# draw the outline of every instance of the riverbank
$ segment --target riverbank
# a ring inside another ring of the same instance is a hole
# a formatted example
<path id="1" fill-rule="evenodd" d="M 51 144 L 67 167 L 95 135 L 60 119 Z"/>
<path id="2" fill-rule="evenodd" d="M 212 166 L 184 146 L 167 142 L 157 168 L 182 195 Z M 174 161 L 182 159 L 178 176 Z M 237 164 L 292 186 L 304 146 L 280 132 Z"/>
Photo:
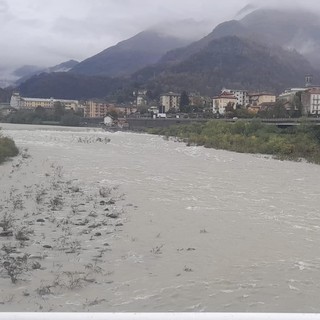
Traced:
<path id="1" fill-rule="evenodd" d="M 157 128 L 149 129 L 148 132 L 154 134 L 163 135 L 167 137 L 176 137 L 190 145 L 197 145 L 212 148 L 233 151 L 241 153 L 262 154 L 272 155 L 273 157 L 284 160 L 291 160 L 298 161 L 304 159 L 312 163 L 320 164 L 320 128 L 312 125 L 303 125 L 282 129 L 275 126 L 262 124 L 259 120 L 248 122 L 239 120 L 235 123 L 218 122 L 210 121 L 204 124 L 198 123 L 194 123 L 190 125 L 178 126 L 174 126 L 167 128 Z"/>
<path id="2" fill-rule="evenodd" d="M 116 186 L 101 184 L 91 186 L 83 184 L 78 180 L 69 180 L 65 177 L 64 169 L 60 164 L 50 161 L 40 161 L 25 150 L 12 161 L 5 162 L 0 169 L 0 311 L 84 311 L 95 310 L 97 306 L 107 303 L 105 297 L 96 293 L 101 286 L 108 287 L 113 281 L 113 270 L 108 268 L 107 254 L 111 251 L 113 242 L 126 220 L 125 210 L 120 205 L 124 198 Z"/>
<path id="3" fill-rule="evenodd" d="M 11 139 L 7 137 L 2 136 L 1 131 L 0 129 L 0 164 L 4 162 L 7 158 L 17 156 L 19 152 L 18 148 L 16 147 L 15 142 Z"/>

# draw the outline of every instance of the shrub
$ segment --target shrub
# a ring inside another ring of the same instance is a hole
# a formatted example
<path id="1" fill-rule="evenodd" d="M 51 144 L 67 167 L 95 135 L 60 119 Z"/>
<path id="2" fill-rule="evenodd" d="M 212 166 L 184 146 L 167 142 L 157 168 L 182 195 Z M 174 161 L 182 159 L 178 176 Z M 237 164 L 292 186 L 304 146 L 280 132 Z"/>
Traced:
<path id="1" fill-rule="evenodd" d="M 238 121 L 235 123 L 220 121 L 209 121 L 204 124 L 195 124 L 169 127 L 170 128 L 153 129 L 151 133 L 178 137 L 180 141 L 184 141 L 189 145 L 201 145 L 209 148 L 224 149 L 238 152 L 270 154 L 282 159 L 299 160 L 303 158 L 311 162 L 320 163 L 320 128 L 315 126 L 302 124 L 297 128 L 293 128 L 281 129 L 272 125 L 265 125 L 259 120 L 255 120 L 249 121 Z"/>
<path id="2" fill-rule="evenodd" d="M 13 140 L 7 137 L 2 137 L 0 132 L 0 163 L 4 162 L 8 157 L 13 157 L 18 155 L 19 151 L 15 144 Z"/>

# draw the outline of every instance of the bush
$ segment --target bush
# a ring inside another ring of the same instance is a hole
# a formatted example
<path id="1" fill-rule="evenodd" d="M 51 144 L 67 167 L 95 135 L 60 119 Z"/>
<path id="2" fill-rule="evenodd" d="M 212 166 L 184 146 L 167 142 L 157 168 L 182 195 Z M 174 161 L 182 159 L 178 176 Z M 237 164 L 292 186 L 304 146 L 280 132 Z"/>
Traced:
<path id="1" fill-rule="evenodd" d="M 19 151 L 15 144 L 13 140 L 7 137 L 2 137 L 0 132 L 0 163 L 4 162 L 8 157 L 13 157 L 17 155 L 18 155 Z"/>
<path id="2" fill-rule="evenodd" d="M 221 121 L 209 121 L 204 124 L 197 123 L 190 125 L 174 126 L 167 128 L 153 129 L 151 133 L 177 137 L 182 141 L 186 141 L 188 145 L 201 145 L 208 148 L 222 149 L 244 153 L 254 153 L 269 154 L 281 159 L 298 160 L 302 158 L 315 163 L 320 163 L 320 128 L 309 125 L 302 125 L 296 128 L 279 129 L 278 127 L 271 125 L 265 125 L 258 120 L 249 121 L 237 121 L 233 123 Z"/>

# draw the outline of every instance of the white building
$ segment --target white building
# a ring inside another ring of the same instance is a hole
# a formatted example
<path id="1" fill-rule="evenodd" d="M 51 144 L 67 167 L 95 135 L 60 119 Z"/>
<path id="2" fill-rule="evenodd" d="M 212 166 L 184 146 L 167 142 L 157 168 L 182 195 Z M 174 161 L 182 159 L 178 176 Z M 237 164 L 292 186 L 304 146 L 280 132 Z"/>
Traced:
<path id="1" fill-rule="evenodd" d="M 147 98 L 146 93 L 147 95 L 147 90 L 139 90 L 136 92 L 134 92 L 134 94 L 136 97 L 136 105 L 139 106 L 143 106 L 147 105 Z"/>
<path id="2" fill-rule="evenodd" d="M 179 110 L 180 104 L 180 99 L 181 95 L 177 93 L 170 92 L 165 94 L 160 95 L 160 106 L 164 107 L 164 111 L 163 109 L 162 111 L 166 112 L 171 109 Z"/>
<path id="3" fill-rule="evenodd" d="M 301 100 L 303 107 L 303 113 L 306 115 L 320 115 L 320 88 L 318 87 L 314 87 L 306 90 L 301 95 Z"/>
<path id="4" fill-rule="evenodd" d="M 10 104 L 11 107 L 18 109 L 35 109 L 38 107 L 42 107 L 46 109 L 53 109 L 55 102 L 59 102 L 64 105 L 65 108 L 68 109 L 78 110 L 79 106 L 79 101 L 75 100 L 57 99 L 52 98 L 48 99 L 42 98 L 33 98 L 21 97 L 19 93 L 13 93 L 11 97 Z"/>
<path id="5" fill-rule="evenodd" d="M 10 106 L 13 108 L 18 109 L 20 108 L 20 104 L 21 98 L 19 94 L 20 93 L 13 93 L 10 100 Z"/>
<path id="6" fill-rule="evenodd" d="M 292 102 L 297 92 L 303 92 L 307 89 L 305 88 L 291 88 L 286 90 L 278 96 L 279 100 L 283 100 L 285 101 Z"/>
<path id="7" fill-rule="evenodd" d="M 224 92 L 233 94 L 237 99 L 237 105 L 240 105 L 246 107 L 249 103 L 249 96 L 248 91 L 244 90 L 229 89 L 223 88 L 221 92 L 222 93 Z"/>

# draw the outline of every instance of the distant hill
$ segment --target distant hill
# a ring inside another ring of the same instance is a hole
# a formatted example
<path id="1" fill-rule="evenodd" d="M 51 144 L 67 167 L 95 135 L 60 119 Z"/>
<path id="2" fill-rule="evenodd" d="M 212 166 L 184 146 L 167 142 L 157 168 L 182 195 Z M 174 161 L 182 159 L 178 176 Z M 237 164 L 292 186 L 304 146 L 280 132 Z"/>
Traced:
<path id="1" fill-rule="evenodd" d="M 180 48 L 169 52 L 161 59 L 162 63 L 176 63 L 181 61 L 201 50 L 212 40 L 228 36 L 236 36 L 253 40 L 267 46 L 280 46 L 284 49 L 295 50 L 301 54 L 312 64 L 314 68 L 320 68 L 320 55 L 318 54 L 320 50 L 320 19 L 316 14 L 301 10 L 293 10 L 289 9 L 283 10 L 277 9 L 258 9 L 251 12 L 253 8 L 249 6 L 240 11 L 239 16 L 242 16 L 244 12 L 250 12 L 239 20 L 233 20 L 224 22 L 218 25 L 210 34 L 196 42 L 195 42 L 184 48 Z"/>
<path id="2" fill-rule="evenodd" d="M 45 73 L 62 72 L 67 72 L 72 68 L 78 64 L 80 62 L 73 60 L 69 60 L 67 61 L 49 68 L 43 68 L 35 66 L 26 65 L 19 68 L 14 71 L 14 75 L 19 77 L 15 84 L 19 84 L 27 80 L 33 76 L 42 73 L 47 72 Z"/>
<path id="3" fill-rule="evenodd" d="M 11 94 L 11 90 L 7 89 L 4 89 L 0 88 L 0 102 L 10 102 Z"/>
<path id="4" fill-rule="evenodd" d="M 48 98 L 52 97 L 56 98 L 73 99 L 79 99 L 102 98 L 106 97 L 107 95 L 122 89 L 122 83 L 120 80 L 103 77 L 92 77 L 63 72 L 61 73 L 44 73 L 34 76 L 21 84 L 18 88 L 19 91 L 22 96 L 31 97 Z"/>
<path id="5" fill-rule="evenodd" d="M 287 8 L 286 10 L 274 9 L 259 9 L 250 13 L 238 21 L 233 20 L 221 24 L 211 33 L 210 38 L 215 39 L 229 35 L 234 35 L 249 38 L 262 43 L 270 45 L 278 45 L 285 49 L 293 49 L 304 55 L 315 68 L 320 68 L 320 58 L 319 54 L 320 46 L 320 18 L 317 14 L 307 11 Z"/>
<path id="6" fill-rule="evenodd" d="M 13 75 L 20 78 L 25 77 L 31 76 L 35 74 L 41 70 L 43 70 L 44 69 L 38 66 L 32 65 L 25 65 L 23 66 L 22 66 L 13 71 Z"/>
<path id="7" fill-rule="evenodd" d="M 75 73 L 89 75 L 112 76 L 127 76 L 140 69 L 148 65 L 156 63 L 167 51 L 189 44 L 191 41 L 189 40 L 162 34 L 158 31 L 148 30 L 140 33 L 131 38 L 121 42 L 116 45 L 106 49 L 99 53 L 79 63 L 79 64 L 72 68 L 70 72 Z"/>
<path id="8" fill-rule="evenodd" d="M 79 99 L 100 98 L 109 96 L 120 90 L 130 91 L 137 87 L 155 90 L 160 93 L 167 91 L 196 91 L 211 96 L 220 91 L 224 86 L 255 91 L 271 91 L 277 93 L 289 87 L 303 86 L 305 73 L 310 73 L 314 75 L 315 81 L 319 80 L 317 72 L 304 57 L 294 51 L 288 51 L 278 47 L 268 47 L 254 41 L 233 36 L 229 36 L 213 40 L 201 50 L 173 64 L 160 62 L 154 65 L 141 69 L 126 79 L 80 75 L 69 73 L 61 73 L 41 74 L 33 77 L 20 85 L 19 90 L 23 95 L 37 97 L 51 97 Z"/>
<path id="9" fill-rule="evenodd" d="M 319 54 L 320 46 L 320 18 L 318 14 L 300 9 L 290 10 L 288 7 L 286 10 L 264 9 L 257 10 L 244 17 L 240 22 L 245 29 L 257 39 L 266 43 L 270 43 L 278 45 L 284 48 L 294 49 L 306 57 L 316 68 L 320 68 L 320 58 Z"/>
<path id="10" fill-rule="evenodd" d="M 163 61 L 152 67 L 145 68 L 134 75 L 134 80 L 138 82 L 142 85 L 151 82 L 153 87 L 157 87 L 161 86 L 164 90 L 173 90 L 180 91 L 184 90 L 195 91 L 210 95 L 216 93 L 224 86 L 241 89 L 270 91 L 277 92 L 281 91 L 290 86 L 302 86 L 304 83 L 304 77 L 306 73 L 312 73 L 316 75 L 317 73 L 305 58 L 296 52 L 292 51 L 287 51 L 279 47 L 268 47 L 254 41 L 233 36 L 229 36 L 210 41 L 208 45 L 193 54 L 188 53 L 184 59 L 183 54 L 179 49 L 179 60 L 171 64 L 167 61 Z M 187 50 L 193 47 L 190 45 Z"/>

